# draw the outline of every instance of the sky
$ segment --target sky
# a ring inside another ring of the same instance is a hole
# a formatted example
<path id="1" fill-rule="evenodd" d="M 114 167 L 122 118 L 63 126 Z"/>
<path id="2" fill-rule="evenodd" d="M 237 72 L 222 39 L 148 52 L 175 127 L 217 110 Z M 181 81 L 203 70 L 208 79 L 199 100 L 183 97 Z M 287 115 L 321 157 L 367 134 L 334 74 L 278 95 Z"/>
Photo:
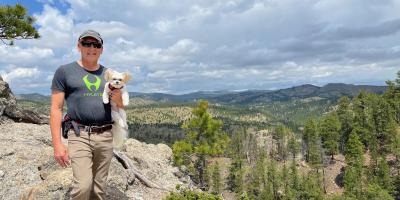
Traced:
<path id="1" fill-rule="evenodd" d="M 99 32 L 104 40 L 104 50 L 100 60 L 101 64 L 120 72 L 129 71 L 133 77 L 126 89 L 132 92 L 158 92 L 174 94 L 180 94 L 198 91 L 230 90 L 234 91 L 251 90 L 272 90 L 306 84 L 322 86 L 328 83 L 336 83 L 384 85 L 386 80 L 394 80 L 400 68 L 400 0 L 205 0 L 22 0 L 18 1 L 1 0 L 0 5 L 13 5 L 17 2 L 28 8 L 29 14 L 36 18 L 35 26 L 42 38 L 35 40 L 17 40 L 14 46 L 8 46 L 0 43 L 0 74 L 9 84 L 14 93 L 33 93 L 50 94 L 50 86 L 55 70 L 61 65 L 78 60 L 80 55 L 76 47 L 78 37 L 85 29 L 93 29 Z"/>

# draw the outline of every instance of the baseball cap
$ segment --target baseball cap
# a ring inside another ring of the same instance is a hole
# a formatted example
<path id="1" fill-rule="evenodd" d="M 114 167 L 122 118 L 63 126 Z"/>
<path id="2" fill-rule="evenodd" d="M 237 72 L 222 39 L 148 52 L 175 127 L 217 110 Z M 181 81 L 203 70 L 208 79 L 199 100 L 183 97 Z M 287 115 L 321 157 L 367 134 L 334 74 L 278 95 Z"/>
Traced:
<path id="1" fill-rule="evenodd" d="M 90 37 L 94 38 L 103 44 L 103 40 L 98 32 L 93 30 L 86 30 L 80 35 L 78 40 L 79 40 L 86 37 Z"/>

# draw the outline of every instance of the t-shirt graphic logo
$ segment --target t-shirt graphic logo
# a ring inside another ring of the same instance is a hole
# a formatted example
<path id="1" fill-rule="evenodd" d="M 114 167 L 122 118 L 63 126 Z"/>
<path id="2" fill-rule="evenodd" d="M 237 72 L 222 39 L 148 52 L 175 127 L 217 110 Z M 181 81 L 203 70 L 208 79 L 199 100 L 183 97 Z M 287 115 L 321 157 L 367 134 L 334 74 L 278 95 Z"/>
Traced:
<path id="1" fill-rule="evenodd" d="M 83 80 L 86 86 L 90 91 L 95 92 L 92 90 L 92 86 L 95 86 L 95 90 L 96 92 L 99 88 L 101 83 L 101 78 L 97 77 L 99 76 L 93 75 L 96 79 L 96 81 L 94 83 L 89 81 L 88 76 L 89 75 L 87 75 L 83 77 Z"/>

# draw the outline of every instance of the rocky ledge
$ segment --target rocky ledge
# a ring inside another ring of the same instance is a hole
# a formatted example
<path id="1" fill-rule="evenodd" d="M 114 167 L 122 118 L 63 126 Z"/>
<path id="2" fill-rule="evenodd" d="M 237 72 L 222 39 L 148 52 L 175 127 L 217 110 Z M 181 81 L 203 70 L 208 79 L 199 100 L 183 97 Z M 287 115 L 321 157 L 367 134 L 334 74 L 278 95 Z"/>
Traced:
<path id="1" fill-rule="evenodd" d="M 72 183 L 72 172 L 71 168 L 60 168 L 53 158 L 50 129 L 48 125 L 42 125 L 23 123 L 15 123 L 0 124 L 0 199 L 4 200 L 27 199 L 69 199 Z M 121 165 L 114 156 L 111 164 L 107 187 L 107 199 L 112 200 L 122 200 L 126 199 L 145 200 L 151 200 L 162 199 L 179 184 L 188 186 L 190 181 L 188 177 L 183 175 L 178 168 L 172 166 L 172 150 L 166 144 L 145 144 L 133 139 L 128 139 L 125 144 L 122 154 L 126 155 L 140 173 L 156 184 L 163 187 L 163 189 L 150 188 L 146 186 Z M 31 198 L 27 198 L 30 194 Z"/>
<path id="2" fill-rule="evenodd" d="M 13 121 L 18 122 L 22 122 L 38 124 L 48 124 L 49 120 L 47 116 L 42 116 L 34 112 L 29 110 L 25 110 L 18 107 L 16 98 L 13 94 L 7 82 L 3 81 L 2 77 L 0 75 L 0 124 L 5 124 Z"/>

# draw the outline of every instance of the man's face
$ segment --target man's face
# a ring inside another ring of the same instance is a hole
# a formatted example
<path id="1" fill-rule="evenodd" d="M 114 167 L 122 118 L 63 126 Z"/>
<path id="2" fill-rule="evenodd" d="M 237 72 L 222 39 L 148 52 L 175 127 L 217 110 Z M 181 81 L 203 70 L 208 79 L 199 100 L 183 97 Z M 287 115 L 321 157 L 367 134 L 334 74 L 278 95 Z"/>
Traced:
<path id="1" fill-rule="evenodd" d="M 103 50 L 103 48 L 100 42 L 98 42 L 95 38 L 87 37 L 86 38 L 82 38 L 78 43 L 78 49 L 79 49 L 81 53 L 82 59 L 83 60 L 91 62 L 97 62 Z"/>

